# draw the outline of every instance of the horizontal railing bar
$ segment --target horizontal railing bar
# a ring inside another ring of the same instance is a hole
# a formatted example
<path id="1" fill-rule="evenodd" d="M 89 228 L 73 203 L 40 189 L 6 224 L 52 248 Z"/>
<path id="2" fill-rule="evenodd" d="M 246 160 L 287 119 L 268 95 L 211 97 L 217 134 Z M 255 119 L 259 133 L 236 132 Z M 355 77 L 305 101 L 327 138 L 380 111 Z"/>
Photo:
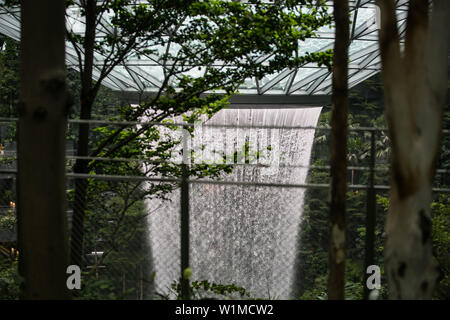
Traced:
<path id="1" fill-rule="evenodd" d="M 197 124 L 176 122 L 172 123 L 155 122 L 149 121 L 150 122 L 128 121 L 116 121 L 94 120 L 70 119 L 67 122 L 75 124 L 98 124 L 121 125 L 150 125 L 170 126 L 191 127 L 199 126 L 206 127 L 229 128 L 249 128 L 249 129 L 253 128 L 258 129 L 258 128 L 265 129 L 295 129 L 318 130 L 331 130 L 331 127 L 327 126 L 277 126 L 255 125 L 210 124 L 205 123 L 200 125 Z M 348 130 L 351 131 L 388 131 L 388 128 L 368 127 L 349 127 Z M 18 118 L 0 118 L 0 123 L 5 123 L 14 122 L 18 121 Z M 450 133 L 450 130 L 444 129 L 441 131 L 444 133 Z"/>
<path id="2" fill-rule="evenodd" d="M 67 156 L 66 159 L 78 159 L 83 160 L 98 161 L 137 162 L 141 162 L 158 164 L 162 163 L 171 164 L 176 164 L 180 165 L 180 163 L 174 162 L 154 160 L 150 160 L 134 158 L 108 158 L 100 157 L 78 156 Z M 322 169 L 329 169 L 332 167 L 328 165 L 324 166 L 306 165 L 296 165 L 282 164 L 278 164 L 277 167 L 290 168 Z M 253 166 L 265 168 L 270 167 L 264 164 L 252 163 L 233 163 L 229 164 L 229 163 L 216 164 L 212 163 L 211 165 L 220 165 L 243 166 Z M 356 166 L 347 166 L 347 170 L 370 171 L 371 169 L 370 167 Z M 390 171 L 388 167 L 383 168 L 375 168 L 372 170 L 376 171 L 385 172 Z M 450 173 L 450 170 L 444 169 L 437 169 L 436 172 L 439 173 Z"/>
<path id="3" fill-rule="evenodd" d="M 137 158 L 111 158 L 101 157 L 79 156 L 66 156 L 66 160 L 74 160 L 81 159 L 79 160 L 100 161 L 123 162 L 136 162 L 158 164 L 163 163 L 180 165 L 180 163 L 167 161 L 153 160 L 149 160 Z M 278 164 L 277 167 L 288 168 L 303 168 L 308 169 L 327 170 L 332 167 L 328 165 L 323 166 L 307 165 L 300 165 Z M 252 166 L 266 168 L 270 166 L 262 164 L 254 163 L 229 163 L 215 164 L 213 163 L 209 165 L 213 165 L 244 166 Z M 347 170 L 365 171 L 369 171 L 372 169 L 370 167 L 358 166 L 347 166 Z M 372 170 L 380 172 L 387 172 L 390 170 L 389 167 L 377 167 Z M 435 173 L 450 173 L 450 170 L 446 169 L 437 169 Z M 16 160 L 16 157 L 8 157 L 7 160 Z M 0 155 L 0 161 L 2 158 Z"/>
<path id="4" fill-rule="evenodd" d="M 245 181 L 231 181 L 209 180 L 199 179 L 193 180 L 189 179 L 188 183 L 203 184 L 228 185 L 245 186 L 275 187 L 288 188 L 329 188 L 331 184 L 314 184 L 310 183 L 300 184 L 278 183 L 253 182 Z M 148 181 L 170 183 L 180 183 L 182 179 L 176 178 L 155 178 L 143 176 L 128 176 L 106 175 L 98 175 L 74 173 L 67 173 L 66 176 L 73 179 L 96 179 L 110 181 L 141 181 L 143 182 Z M 368 189 L 369 185 L 348 185 L 347 188 L 352 189 Z M 391 186 L 383 185 L 375 185 L 373 189 L 380 190 L 389 190 Z M 450 193 L 450 188 L 433 188 L 432 190 L 436 192 Z M 1 169 L 0 173 L 17 174 L 16 170 Z"/>
<path id="5" fill-rule="evenodd" d="M 76 159 L 96 161 L 106 161 L 129 162 L 141 162 L 159 164 L 159 163 L 174 164 L 179 164 L 181 163 L 167 161 L 155 160 L 150 160 L 138 158 L 110 158 L 100 157 L 78 156 L 66 156 L 66 159 Z M 296 165 L 282 164 L 278 164 L 277 167 L 297 168 L 318 169 L 329 169 L 332 167 L 328 165 L 323 166 L 307 165 Z M 226 163 L 216 164 L 212 163 L 211 165 L 221 165 L 244 166 L 249 166 L 270 167 L 264 164 L 252 163 Z M 370 171 L 371 169 L 370 167 L 358 166 L 347 166 L 347 170 Z M 384 171 L 386 172 L 390 170 L 389 167 L 379 168 L 373 168 L 374 171 Z M 439 173 L 450 173 L 450 170 L 446 169 L 437 169 L 436 172 Z"/>

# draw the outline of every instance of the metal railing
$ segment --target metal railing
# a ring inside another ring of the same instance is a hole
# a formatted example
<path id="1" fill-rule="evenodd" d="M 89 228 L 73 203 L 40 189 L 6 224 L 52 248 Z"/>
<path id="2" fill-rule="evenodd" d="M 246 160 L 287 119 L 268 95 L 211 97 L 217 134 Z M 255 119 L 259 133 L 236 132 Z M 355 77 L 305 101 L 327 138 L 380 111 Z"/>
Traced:
<path id="1" fill-rule="evenodd" d="M 190 161 L 184 158 L 181 163 L 169 163 L 181 165 L 181 176 L 175 177 L 126 176 L 106 174 L 84 174 L 67 172 L 68 180 L 81 179 L 87 182 L 90 180 L 123 183 L 130 182 L 139 183 L 169 183 L 180 187 L 180 276 L 181 296 L 188 299 L 191 293 L 189 279 L 183 276 L 185 271 L 190 265 L 190 203 L 191 184 L 246 187 L 279 188 L 293 188 L 308 189 L 313 188 L 326 189 L 331 186 L 327 183 L 295 183 L 252 181 L 232 181 L 189 177 Z M 368 184 L 349 184 L 347 189 L 367 189 L 366 210 L 366 219 L 365 226 L 366 230 L 365 247 L 365 267 L 374 264 L 376 193 L 379 190 L 385 191 L 389 190 L 389 185 L 383 184 L 375 185 L 375 172 L 388 172 L 389 168 L 386 162 L 377 166 L 375 151 L 376 134 L 381 131 L 388 131 L 384 128 L 372 128 L 361 127 L 357 128 L 349 128 L 349 132 L 370 132 L 370 146 L 368 164 L 364 166 L 348 166 L 348 170 L 364 171 L 369 173 Z M 69 120 L 69 124 L 74 125 L 85 123 L 93 125 L 136 126 L 146 127 L 155 126 L 171 126 L 186 128 L 195 126 L 194 124 L 178 123 L 136 122 L 117 122 L 98 120 Z M 79 159 L 102 162 L 126 162 L 154 164 L 170 162 L 137 158 L 91 157 L 83 157 L 71 155 L 67 155 L 67 160 L 71 161 Z M 294 126 L 290 127 L 278 126 L 216 125 L 210 125 L 217 128 L 237 128 L 244 129 L 249 128 L 287 130 L 321 130 L 330 131 L 329 127 Z M 7 159 L 8 166 L 0 166 L 0 179 L 4 181 L 3 177 L 10 179 L 17 173 L 14 163 L 15 157 L 13 150 L 6 150 L 0 158 Z M 329 169 L 329 165 L 312 165 L 280 164 L 280 167 L 325 170 Z M 101 267 L 97 264 L 100 251 L 93 251 L 88 254 L 97 260 L 89 267 L 97 270 Z M 234 163 L 230 166 L 238 167 L 242 166 L 257 167 L 261 165 L 257 163 Z M 435 187 L 432 191 L 440 193 L 449 193 L 450 189 L 443 187 Z M 0 124 L 9 124 L 18 120 L 0 118 Z M 438 168 L 437 173 L 444 175 L 448 174 L 449 170 Z M 137 297 L 143 297 L 143 288 Z M 444 130 L 444 134 L 448 134 L 450 130 Z M 186 143 L 182 150 L 188 149 Z M 127 281 L 123 280 L 123 287 Z M 368 293 L 365 288 L 366 298 Z M 184 143 L 188 139 L 183 139 Z M 184 152 L 184 157 L 188 152 Z"/>

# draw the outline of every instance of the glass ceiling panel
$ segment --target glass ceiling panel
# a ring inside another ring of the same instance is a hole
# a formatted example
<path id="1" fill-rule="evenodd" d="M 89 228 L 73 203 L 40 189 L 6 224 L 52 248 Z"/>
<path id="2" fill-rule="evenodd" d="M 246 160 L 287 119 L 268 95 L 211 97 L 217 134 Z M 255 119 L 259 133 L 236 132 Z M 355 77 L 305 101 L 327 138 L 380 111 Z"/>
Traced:
<path id="1" fill-rule="evenodd" d="M 380 60 L 377 40 L 379 13 L 374 4 L 374 0 L 350 0 L 350 4 L 352 25 L 351 32 L 349 84 L 350 88 L 378 72 L 380 68 Z M 266 76 L 259 80 L 255 79 L 248 79 L 241 85 L 240 94 L 266 95 L 270 94 L 293 95 L 329 95 L 331 91 L 331 75 L 325 66 L 319 67 L 314 63 L 308 63 L 296 70 L 286 69 L 277 74 Z M 163 63 L 158 56 L 150 53 L 141 55 L 131 54 L 123 65 L 116 67 L 104 81 L 104 85 L 114 90 L 132 92 L 157 91 L 164 80 L 164 74 Z M 17 40 L 20 40 L 20 13 L 18 9 L 8 9 L 2 6 L 4 0 L 0 0 L 0 33 Z M 318 30 L 316 38 L 307 39 L 299 43 L 299 53 L 314 52 L 333 48 L 334 30 L 329 27 L 323 27 Z M 84 20 L 78 7 L 72 7 L 67 10 L 66 27 L 76 33 L 84 33 Z M 405 31 L 408 0 L 398 0 L 397 5 L 397 14 L 400 33 Z M 68 68 L 77 68 L 78 60 L 75 49 L 71 43 L 67 42 L 66 49 L 66 59 Z M 103 37 L 107 33 L 113 32 L 109 16 L 105 15 L 97 32 L 96 37 Z M 101 68 L 105 61 L 105 55 L 98 52 L 95 55 L 95 62 L 94 79 L 98 79 Z M 196 77 L 203 75 L 205 67 L 191 69 L 183 72 L 179 76 L 185 75 Z M 166 47 L 148 43 L 149 47 L 160 53 L 165 52 Z M 172 45 L 169 51 L 175 54 L 180 48 Z M 172 77 L 170 83 L 176 84 L 179 79 Z M 170 67 L 172 61 L 165 61 L 165 67 Z M 333 10 L 331 1 L 328 1 L 329 11 Z M 222 62 L 218 61 L 213 64 L 219 68 Z M 268 56 L 256 58 L 264 61 Z"/>

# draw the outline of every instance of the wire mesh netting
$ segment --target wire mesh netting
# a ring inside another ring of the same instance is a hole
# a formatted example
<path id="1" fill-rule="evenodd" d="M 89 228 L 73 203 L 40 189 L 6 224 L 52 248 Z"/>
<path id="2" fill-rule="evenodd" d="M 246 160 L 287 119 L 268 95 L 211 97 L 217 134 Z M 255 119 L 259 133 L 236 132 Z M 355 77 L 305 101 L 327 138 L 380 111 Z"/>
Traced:
<path id="1" fill-rule="evenodd" d="M 68 195 L 69 209 L 69 227 L 73 249 L 76 241 L 82 249 L 81 267 L 84 272 L 82 280 L 84 284 L 83 297 L 90 298 L 123 299 L 148 299 L 151 285 L 151 254 L 148 237 L 148 227 L 146 221 L 148 215 L 144 201 L 144 191 L 142 187 L 142 181 L 120 181 L 100 180 L 94 179 L 69 179 L 69 190 Z M 85 207 L 81 230 L 73 227 L 74 216 L 79 206 Z M 75 193 L 79 190 L 75 186 L 75 180 L 82 186 L 87 186 L 87 196 L 83 199 L 76 197 Z M 83 242 L 79 242 L 82 236 Z"/>
<path id="2" fill-rule="evenodd" d="M 17 229 L 16 206 L 16 177 L 14 173 L 8 173 L 15 170 L 15 153 L 16 148 L 15 143 L 5 139 L 0 145 L 0 170 L 3 170 L 0 174 L 0 276 L 0 296 L 5 299 L 16 299 L 19 293 L 18 288 L 15 283 L 19 281 L 17 270 L 17 260 L 18 256 L 17 243 Z M 9 126 L 7 127 L 0 125 L 1 135 L 8 137 Z"/>
<path id="3" fill-rule="evenodd" d="M 81 248 L 82 290 L 77 296 L 88 299 L 175 299 L 180 297 L 181 261 L 181 232 L 180 211 L 182 206 L 189 206 L 189 261 L 192 298 L 312 298 L 311 293 L 316 298 L 326 298 L 326 289 L 328 234 L 329 162 L 327 144 L 330 132 L 329 128 L 263 128 L 258 130 L 277 130 L 277 147 L 272 134 L 263 134 L 266 144 L 261 139 L 260 133 L 238 123 L 231 133 L 219 126 L 203 135 L 202 145 L 214 145 L 213 149 L 199 148 L 209 161 L 230 135 L 241 144 L 227 165 L 198 162 L 192 153 L 189 165 L 189 201 L 182 203 L 180 193 L 181 169 L 170 175 L 151 174 L 152 165 L 164 163 L 180 169 L 182 164 L 169 160 L 144 163 L 143 159 L 94 158 L 89 160 L 101 163 L 95 172 L 83 175 L 70 172 L 77 158 L 73 142 L 67 143 L 67 210 L 71 248 Z M 384 238 L 383 232 L 388 205 L 389 159 L 388 139 L 374 146 L 375 166 L 371 166 L 371 132 L 375 132 L 378 141 L 385 139 L 384 131 L 369 129 L 351 130 L 348 173 L 347 286 L 347 296 L 362 299 L 367 250 L 366 236 L 367 232 L 368 192 L 371 182 L 370 172 L 373 168 L 375 227 L 372 263 L 381 266 Z M 10 283 L 0 283 L 2 295 L 17 298 L 18 293 L 12 283 L 20 281 L 17 275 L 16 180 L 15 143 L 6 143 L 2 148 L 0 186 L 0 273 L 9 275 Z M 277 165 L 267 165 L 260 153 L 252 153 L 256 146 L 272 151 L 280 151 Z M 439 169 L 436 179 L 436 194 L 449 191 L 440 187 L 446 185 L 446 170 Z M 195 175 L 195 170 L 205 165 L 209 168 L 221 167 L 214 175 Z"/>

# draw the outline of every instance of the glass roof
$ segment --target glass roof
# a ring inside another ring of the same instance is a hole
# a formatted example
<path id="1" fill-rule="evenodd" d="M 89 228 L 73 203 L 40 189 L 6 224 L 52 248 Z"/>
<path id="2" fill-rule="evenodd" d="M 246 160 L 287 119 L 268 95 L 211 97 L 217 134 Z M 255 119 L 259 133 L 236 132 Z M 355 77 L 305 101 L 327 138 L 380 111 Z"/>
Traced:
<path id="1" fill-rule="evenodd" d="M 349 72 L 349 84 L 351 88 L 380 71 L 380 58 L 377 41 L 378 37 L 379 11 L 374 4 L 374 0 L 350 0 L 350 6 L 352 23 L 351 30 L 351 36 Z M 266 76 L 259 80 L 254 78 L 246 80 L 240 89 L 240 95 L 275 95 L 298 96 L 331 95 L 331 74 L 325 65 L 320 67 L 315 63 L 307 63 L 296 69 L 286 69 L 274 75 Z M 132 93 L 156 92 L 163 82 L 164 72 L 160 58 L 154 55 L 148 54 L 138 57 L 130 55 L 123 65 L 115 67 L 108 77 L 103 80 L 103 84 L 113 90 Z M 317 33 L 317 37 L 307 39 L 299 43 L 299 53 L 321 51 L 333 48 L 334 30 L 328 27 L 321 27 Z M 0 6 L 0 33 L 20 41 L 20 12 L 19 8 L 11 9 Z M 83 18 L 78 7 L 69 7 L 67 12 L 66 26 L 75 33 L 84 33 L 84 28 Z M 397 5 L 397 15 L 400 35 L 403 39 L 405 31 L 408 0 L 398 0 Z M 73 44 L 66 42 L 66 55 L 67 67 L 76 68 L 79 64 Z M 95 68 L 93 77 L 96 81 L 99 76 L 101 66 L 105 58 L 105 54 L 95 53 Z M 108 33 L 112 32 L 106 17 L 97 31 L 96 37 L 101 37 Z M 188 75 L 195 76 L 202 75 L 204 68 L 190 70 Z M 330 13 L 332 10 L 332 1 L 328 2 Z M 177 78 L 174 78 L 172 84 L 176 85 Z M 263 60 L 269 57 L 259 57 Z M 0 0 L 0 4 L 4 1 Z"/>

